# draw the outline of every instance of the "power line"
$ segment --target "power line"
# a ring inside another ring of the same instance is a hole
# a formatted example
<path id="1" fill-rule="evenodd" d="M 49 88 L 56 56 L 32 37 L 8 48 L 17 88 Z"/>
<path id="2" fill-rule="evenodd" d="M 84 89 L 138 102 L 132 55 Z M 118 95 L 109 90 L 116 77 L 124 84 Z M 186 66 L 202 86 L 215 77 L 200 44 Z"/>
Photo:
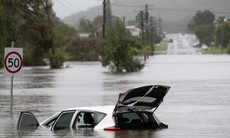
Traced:
<path id="1" fill-rule="evenodd" d="M 79 7 L 75 7 L 77 6 L 70 3 L 69 2 L 68 0 L 62 2 L 67 2 L 65 3 L 72 7 L 76 9 L 79 9 Z"/>
<path id="2" fill-rule="evenodd" d="M 197 10 L 192 10 L 180 9 L 176 9 L 164 8 L 154 7 L 154 9 L 159 10 L 168 11 L 181 12 L 188 12 L 193 13 L 199 11 Z M 230 14 L 230 12 L 222 11 L 211 11 L 213 12 L 221 14 Z"/>
<path id="3" fill-rule="evenodd" d="M 70 4 L 69 2 L 61 0 L 60 1 L 58 0 L 55 1 L 60 4 L 60 5 L 65 7 L 65 8 L 74 10 L 78 10 L 80 8 L 75 7 L 75 6 Z"/>
<path id="4" fill-rule="evenodd" d="M 117 4 L 114 3 L 110 5 L 113 6 L 118 6 L 123 7 L 136 8 L 145 7 L 145 5 L 132 5 L 120 4 L 121 3 Z M 151 7 L 152 6 L 153 8 L 153 5 L 148 5 Z"/>
<path id="5" fill-rule="evenodd" d="M 197 10 L 182 9 L 175 9 L 167 8 L 155 7 L 153 6 L 155 5 L 148 5 L 153 7 L 154 10 L 168 11 L 177 12 L 186 12 L 193 13 L 199 11 Z M 133 5 L 119 4 L 112 4 L 112 6 L 124 7 L 129 8 L 138 8 L 146 6 L 145 5 L 141 5 L 137 6 L 138 5 Z M 224 11 L 211 11 L 218 14 L 230 14 L 230 12 Z"/>

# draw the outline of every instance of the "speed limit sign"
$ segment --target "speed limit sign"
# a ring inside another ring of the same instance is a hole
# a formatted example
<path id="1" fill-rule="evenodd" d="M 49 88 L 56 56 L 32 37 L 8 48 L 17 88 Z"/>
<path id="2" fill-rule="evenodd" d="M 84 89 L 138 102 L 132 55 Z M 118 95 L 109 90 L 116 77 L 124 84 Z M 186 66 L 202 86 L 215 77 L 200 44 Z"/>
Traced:
<path id="1" fill-rule="evenodd" d="M 10 74 L 10 75 L 14 75 L 18 73 L 20 73 L 21 70 L 23 65 L 23 52 L 22 48 L 5 48 L 4 64 L 4 67 L 5 71 L 3 72 Z"/>

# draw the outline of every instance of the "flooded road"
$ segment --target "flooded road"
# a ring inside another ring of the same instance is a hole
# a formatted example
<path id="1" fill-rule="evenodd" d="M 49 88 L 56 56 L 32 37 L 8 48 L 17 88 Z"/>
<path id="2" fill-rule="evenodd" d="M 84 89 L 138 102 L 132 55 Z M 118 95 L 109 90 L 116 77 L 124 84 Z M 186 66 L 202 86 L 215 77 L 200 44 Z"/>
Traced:
<path id="1" fill-rule="evenodd" d="M 199 54 L 200 51 L 196 49 L 193 46 L 193 42 L 194 44 L 197 40 L 194 34 L 184 34 L 178 33 L 180 34 L 168 34 L 166 35 L 166 39 L 170 40 L 170 38 L 172 42 L 168 43 L 168 45 L 167 54 L 172 55 L 188 55 L 188 54 L 190 55 Z"/>
<path id="2" fill-rule="evenodd" d="M 10 109 L 9 94 L 10 78 L 6 77 L 0 72 L 0 137 L 66 137 L 92 137 L 125 138 L 129 137 L 176 138 L 228 138 L 230 135 L 230 91 L 230 56 L 220 55 L 157 55 L 148 59 L 145 67 L 141 72 L 131 73 L 114 74 L 107 71 L 107 69 L 102 68 L 100 62 L 70 62 L 64 63 L 69 67 L 64 69 L 51 70 L 46 67 L 23 67 L 23 78 L 14 78 L 14 94 L 13 119 L 10 118 Z M 130 88 L 147 84 L 159 84 L 172 86 L 160 107 L 157 109 L 156 114 L 161 121 L 169 125 L 169 129 L 157 130 L 138 130 L 107 132 L 102 130 L 74 131 L 64 131 L 54 132 L 50 131 L 45 128 L 40 128 L 34 131 L 20 132 L 16 130 L 17 121 L 20 111 L 24 110 L 28 110 L 34 113 L 40 122 L 48 117 L 61 110 L 66 108 L 82 106 L 111 105 L 115 105 L 119 93 Z"/>

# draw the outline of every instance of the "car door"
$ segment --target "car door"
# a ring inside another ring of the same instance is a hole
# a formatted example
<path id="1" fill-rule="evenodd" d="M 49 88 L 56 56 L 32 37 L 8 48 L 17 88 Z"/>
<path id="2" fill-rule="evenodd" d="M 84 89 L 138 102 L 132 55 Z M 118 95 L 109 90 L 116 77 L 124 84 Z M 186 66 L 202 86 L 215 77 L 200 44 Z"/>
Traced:
<path id="1" fill-rule="evenodd" d="M 58 130 L 62 129 L 71 128 L 71 122 L 73 118 L 74 114 L 76 111 L 77 110 L 70 110 L 66 111 L 62 111 L 58 117 L 53 124 L 51 128 L 52 131 Z"/>
<path id="2" fill-rule="evenodd" d="M 17 128 L 18 130 L 25 129 L 37 129 L 39 127 L 39 123 L 35 116 L 31 113 L 28 111 L 22 111 L 20 114 L 18 121 Z"/>
<path id="3" fill-rule="evenodd" d="M 134 107 L 138 109 L 139 108 L 144 109 L 148 109 L 157 108 L 160 104 L 170 88 L 169 86 L 159 85 L 146 85 L 148 86 L 144 86 L 132 89 L 129 90 L 124 93 L 121 93 L 115 107 L 115 110 L 113 111 L 128 109 L 132 109 L 128 107 Z"/>

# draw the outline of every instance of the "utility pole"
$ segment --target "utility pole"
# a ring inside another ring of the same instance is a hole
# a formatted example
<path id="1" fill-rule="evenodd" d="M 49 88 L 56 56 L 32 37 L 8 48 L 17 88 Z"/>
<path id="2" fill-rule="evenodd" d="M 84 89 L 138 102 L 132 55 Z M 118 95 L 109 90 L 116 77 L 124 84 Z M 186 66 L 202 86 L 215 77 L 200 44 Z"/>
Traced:
<path id="1" fill-rule="evenodd" d="M 159 14 L 158 25 L 158 35 L 160 36 L 162 33 L 162 20 L 160 15 Z"/>
<path id="2" fill-rule="evenodd" d="M 150 39 L 151 49 L 153 46 L 153 42 L 154 44 L 153 40 L 154 28 L 155 26 L 154 21 L 154 17 L 151 17 L 151 22 L 150 26 L 151 24 L 150 35 Z"/>
<path id="3" fill-rule="evenodd" d="M 105 33 L 106 19 L 106 0 L 103 0 L 103 19 L 102 32 L 102 36 L 104 40 L 105 37 Z"/>
<path id="4" fill-rule="evenodd" d="M 143 15 L 143 11 L 141 11 L 140 15 L 141 13 L 141 34 L 142 40 L 142 44 L 144 44 L 144 28 Z"/>
<path id="5" fill-rule="evenodd" d="M 221 53 L 223 53 L 223 49 L 224 41 L 224 30 L 222 26 L 221 29 Z"/>
<path id="6" fill-rule="evenodd" d="M 149 44 L 149 38 L 148 25 L 148 5 L 146 3 L 146 16 L 145 14 L 146 18 L 146 43 Z"/>
<path id="7" fill-rule="evenodd" d="M 123 16 L 123 23 L 125 27 L 126 22 L 126 18 L 127 17 Z"/>

